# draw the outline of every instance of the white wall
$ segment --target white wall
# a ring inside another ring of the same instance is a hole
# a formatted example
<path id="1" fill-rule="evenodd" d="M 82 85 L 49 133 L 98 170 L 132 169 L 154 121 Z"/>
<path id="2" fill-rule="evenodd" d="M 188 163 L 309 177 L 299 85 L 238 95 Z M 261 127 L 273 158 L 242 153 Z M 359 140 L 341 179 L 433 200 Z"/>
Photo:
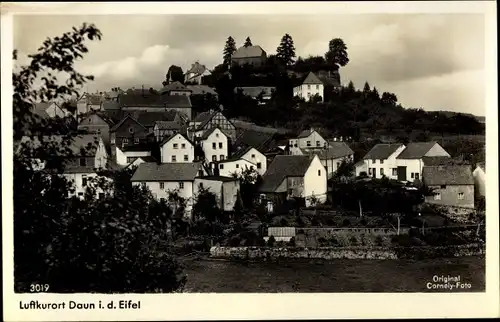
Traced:
<path id="1" fill-rule="evenodd" d="M 308 137 L 304 138 L 299 138 L 298 141 L 298 148 L 304 149 L 309 148 L 324 148 L 326 142 L 327 145 L 327 142 L 320 134 L 315 131 L 313 131 Z M 308 140 L 310 143 L 309 147 L 307 144 Z M 319 141 L 319 147 L 317 144 Z"/>
<path id="2" fill-rule="evenodd" d="M 320 84 L 303 84 L 305 85 L 301 85 L 294 88 L 293 91 L 294 96 L 297 96 L 303 98 L 307 101 L 312 97 L 317 94 L 324 100 L 324 85 Z"/>
<path id="3" fill-rule="evenodd" d="M 225 182 L 214 180 L 208 180 L 201 178 L 196 178 L 194 184 L 194 193 L 195 199 L 199 192 L 199 184 L 202 183 L 203 184 L 203 188 L 215 194 L 217 198 L 219 208 L 225 211 L 233 211 L 238 196 L 239 186 L 240 188 L 239 181 L 229 181 Z"/>
<path id="4" fill-rule="evenodd" d="M 397 166 L 406 166 L 406 177 L 407 181 L 412 182 L 414 181 L 418 173 L 418 177 L 421 181 L 422 179 L 422 171 L 424 164 L 422 159 L 397 159 Z M 413 177 L 412 179 L 412 175 L 413 173 Z"/>
<path id="5" fill-rule="evenodd" d="M 99 137 L 98 142 L 95 157 L 95 167 L 98 168 L 106 168 L 108 159 L 108 155 L 103 141 L 101 137 L 100 139 Z"/>
<path id="6" fill-rule="evenodd" d="M 304 177 L 304 196 L 306 199 L 306 206 L 309 206 L 310 204 L 309 198 L 314 195 L 322 203 L 326 202 L 327 196 L 327 175 L 326 170 L 322 164 L 317 156 L 315 156 L 312 161 Z"/>
<path id="7" fill-rule="evenodd" d="M 368 169 L 366 174 L 371 177 L 372 176 L 369 172 L 371 168 L 375 168 L 376 174 L 375 178 L 382 178 L 380 171 L 382 167 L 385 176 L 390 179 L 397 179 L 397 174 L 393 176 L 392 169 L 397 168 L 399 159 L 398 161 L 396 158 L 405 148 L 404 144 L 403 146 L 399 147 L 395 152 L 386 159 L 384 159 L 382 164 L 380 159 L 373 160 L 371 159 L 364 160 L 365 164 Z"/>
<path id="8" fill-rule="evenodd" d="M 252 168 L 256 169 L 256 165 L 244 159 L 240 159 L 238 160 L 229 162 L 225 162 L 218 164 L 219 168 L 219 175 L 224 176 L 231 177 L 233 173 L 241 174 L 243 170 Z M 223 168 L 221 170 L 221 166 L 222 164 Z"/>
<path id="9" fill-rule="evenodd" d="M 202 141 L 201 145 L 205 155 L 205 159 L 209 164 L 209 162 L 225 160 L 228 158 L 228 138 L 221 130 L 217 128 L 211 133 L 207 139 Z M 215 149 L 212 147 L 215 142 Z M 218 146 L 222 143 L 222 147 Z M 215 161 L 213 158 L 215 155 Z M 221 155 L 223 156 L 221 159 Z"/>
<path id="10" fill-rule="evenodd" d="M 475 184 L 475 188 L 479 195 L 481 196 L 485 196 L 486 184 L 486 178 L 484 170 L 479 167 L 475 167 L 477 168 L 473 171 L 473 175 Z"/>
<path id="11" fill-rule="evenodd" d="M 337 171 L 339 166 L 344 160 L 347 161 L 352 161 L 353 157 L 353 155 L 349 155 L 344 157 L 327 159 L 320 159 L 321 163 L 325 168 L 327 171 L 327 177 L 330 178 Z"/>
<path id="12" fill-rule="evenodd" d="M 160 200 L 161 198 L 168 199 L 169 193 L 177 190 L 180 197 L 184 198 L 186 201 L 186 212 L 190 213 L 193 203 L 193 181 L 183 181 L 184 186 L 180 190 L 180 182 L 163 182 L 165 188 L 161 189 L 160 186 L 160 182 L 155 181 L 153 182 L 144 182 L 146 186 L 150 189 L 155 199 Z M 143 182 L 133 182 L 132 185 L 141 185 Z"/>
<path id="13" fill-rule="evenodd" d="M 116 160 L 117 164 L 125 166 L 130 164 L 127 160 L 128 157 L 140 157 L 151 156 L 151 151 L 123 151 L 117 147 L 116 148 Z"/>
<path id="14" fill-rule="evenodd" d="M 73 196 L 77 196 L 80 198 L 84 198 L 86 187 L 90 184 L 89 180 L 91 180 L 98 177 L 99 176 L 95 173 L 91 172 L 92 173 L 64 173 L 63 176 L 68 180 L 72 182 L 73 182 L 73 187 L 76 191 L 74 193 L 69 195 L 69 197 Z M 96 190 L 96 198 L 98 198 L 99 194 L 100 193 L 104 193 L 104 192 L 101 188 L 97 187 Z M 83 183 L 83 177 L 87 178 L 88 182 L 86 186 L 84 188 Z"/>
<path id="15" fill-rule="evenodd" d="M 266 156 L 256 149 L 255 148 L 251 148 L 248 152 L 244 154 L 241 158 L 251 162 L 252 163 L 256 165 L 255 168 L 260 175 L 262 176 L 267 170 L 267 160 Z M 260 164 L 260 169 L 259 166 L 259 162 Z"/>
<path id="16" fill-rule="evenodd" d="M 180 134 L 177 134 L 167 142 L 160 147 L 161 159 L 161 163 L 168 163 L 172 162 L 172 156 L 175 156 L 176 161 L 174 161 L 178 163 L 187 162 L 194 162 L 194 147 L 185 137 Z M 187 160 L 183 159 L 186 154 L 187 156 Z M 173 146 L 176 145 L 176 148 Z"/>

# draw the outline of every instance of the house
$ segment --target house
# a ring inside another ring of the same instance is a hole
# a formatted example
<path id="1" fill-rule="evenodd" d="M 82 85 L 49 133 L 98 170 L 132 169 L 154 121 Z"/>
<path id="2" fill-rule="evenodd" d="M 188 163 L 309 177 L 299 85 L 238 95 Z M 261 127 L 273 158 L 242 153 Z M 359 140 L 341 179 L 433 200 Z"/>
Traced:
<path id="1" fill-rule="evenodd" d="M 404 178 L 406 172 L 406 168 L 398 168 L 396 157 L 407 147 L 402 144 L 376 144 L 359 162 L 355 164 L 356 177 L 364 174 L 374 178 L 381 178 L 385 176 L 390 179 L 395 179 Z"/>
<path id="2" fill-rule="evenodd" d="M 486 196 L 486 175 L 485 173 L 486 169 L 485 164 L 484 162 L 476 164 L 476 167 L 473 172 L 475 187 L 476 194 L 479 196 L 484 197 Z"/>
<path id="3" fill-rule="evenodd" d="M 200 144 L 204 154 L 205 160 L 208 162 L 213 162 L 226 160 L 228 157 L 228 150 L 229 139 L 228 135 L 221 130 L 217 127 L 213 127 L 205 131 L 200 138 Z"/>
<path id="4" fill-rule="evenodd" d="M 185 115 L 186 118 L 190 120 L 192 113 L 192 106 L 188 95 L 169 95 L 168 91 L 162 95 L 152 89 L 148 90 L 136 91 L 130 91 L 118 96 L 118 103 L 121 110 L 130 112 L 131 111 L 142 111 L 155 112 L 175 110 Z"/>
<path id="5" fill-rule="evenodd" d="M 127 166 L 134 162 L 137 159 L 143 157 L 150 157 L 152 148 L 149 144 L 142 143 L 142 144 L 127 145 L 121 146 L 116 146 L 115 149 L 116 157 L 115 159 L 117 164 L 123 166 Z"/>
<path id="6" fill-rule="evenodd" d="M 130 114 L 142 125 L 148 130 L 148 133 L 154 133 L 155 125 L 159 122 L 173 122 L 182 126 L 187 120 L 184 115 L 175 110 L 168 111 L 134 111 Z"/>
<path id="7" fill-rule="evenodd" d="M 234 152 L 251 147 L 256 149 L 265 155 L 267 159 L 267 164 L 269 164 L 275 156 L 281 154 L 286 154 L 285 150 L 281 149 L 279 146 L 279 135 L 276 131 L 272 132 L 265 132 L 253 130 L 245 130 L 241 132 L 234 142 L 232 146 L 233 153 Z"/>
<path id="8" fill-rule="evenodd" d="M 127 168 L 137 167 L 139 164 L 144 163 L 150 162 L 151 163 L 157 163 L 157 161 L 154 157 L 150 156 L 140 156 L 142 157 L 137 157 L 133 162 L 129 163 L 126 167 Z"/>
<path id="9" fill-rule="evenodd" d="M 230 160 L 237 160 L 241 159 L 246 160 L 256 165 L 255 166 L 256 171 L 262 176 L 267 170 L 267 157 L 262 153 L 254 147 L 248 146 L 237 151 L 232 154 Z"/>
<path id="10" fill-rule="evenodd" d="M 216 170 L 213 171 L 221 176 L 232 177 L 240 175 L 244 170 L 249 170 L 256 169 L 257 165 L 254 163 L 242 158 L 231 158 L 226 160 L 215 163 Z"/>
<path id="11" fill-rule="evenodd" d="M 102 102 L 104 101 L 103 97 L 97 94 L 82 93 L 84 94 L 81 97 L 77 99 L 76 103 L 77 107 L 77 112 L 76 110 L 77 115 L 86 114 L 95 111 L 101 110 L 102 106 Z"/>
<path id="12" fill-rule="evenodd" d="M 194 148 L 194 144 L 184 135 L 180 133 L 176 133 L 171 136 L 166 138 L 161 142 L 160 147 L 161 163 L 189 163 L 194 162 L 195 156 Z"/>
<path id="13" fill-rule="evenodd" d="M 422 175 L 424 184 L 433 191 L 433 196 L 426 196 L 426 202 L 439 205 L 451 206 L 467 208 L 474 208 L 474 178 L 469 165 L 449 165 L 447 166 L 424 166 L 422 170 Z"/>
<path id="14" fill-rule="evenodd" d="M 316 203 L 322 203 L 326 201 L 327 195 L 327 175 L 326 170 L 317 156 L 277 155 L 269 166 L 266 173 L 263 177 L 263 181 L 259 188 L 262 197 L 273 203 L 282 202 L 286 199 L 293 198 L 303 199 L 306 206 L 310 206 Z"/>
<path id="15" fill-rule="evenodd" d="M 255 67 L 259 67 L 265 65 L 267 59 L 267 55 L 265 51 L 259 46 L 250 46 L 246 47 L 242 46 L 234 52 L 231 58 L 231 64 L 241 66 L 246 65 L 250 65 Z"/>
<path id="16" fill-rule="evenodd" d="M 258 105 L 262 105 L 269 101 L 272 97 L 272 96 L 276 89 L 275 87 L 257 86 L 253 87 L 236 87 L 234 90 L 235 94 L 240 93 L 247 96 L 251 97 L 253 99 L 258 100 Z"/>
<path id="17" fill-rule="evenodd" d="M 229 138 L 234 139 L 236 135 L 236 130 L 233 124 L 223 115 L 221 111 L 217 110 L 213 110 L 211 111 L 203 112 L 197 115 L 195 119 L 189 124 L 188 137 L 194 140 L 195 137 L 201 137 L 205 131 L 216 127 L 223 131 Z"/>
<path id="18" fill-rule="evenodd" d="M 130 114 L 126 114 L 124 118 L 110 129 L 110 142 L 112 146 L 117 146 L 122 147 L 126 145 L 130 145 L 144 143 L 148 141 L 149 130 L 141 124 L 134 118 Z"/>
<path id="19" fill-rule="evenodd" d="M 160 90 L 160 94 L 163 95 L 182 95 L 187 96 L 191 95 L 192 91 L 183 84 L 178 81 L 173 82 L 166 85 Z"/>
<path id="20" fill-rule="evenodd" d="M 449 154 L 436 142 L 410 142 L 406 147 L 396 158 L 398 177 L 398 181 L 409 181 L 420 180 L 422 173 L 422 169 L 424 165 L 423 157 L 444 157 L 451 158 Z"/>
<path id="21" fill-rule="evenodd" d="M 198 61 L 193 64 L 192 64 L 190 69 L 185 73 L 185 80 L 184 78 L 185 83 L 192 83 L 200 85 L 202 84 L 203 77 L 206 76 L 211 75 L 211 72 L 205 67 L 207 66 L 200 64 Z"/>
<path id="22" fill-rule="evenodd" d="M 192 104 L 189 96 L 185 95 L 163 95 L 162 98 L 165 108 L 165 110 L 170 111 L 174 110 L 180 113 L 184 119 L 188 120 L 192 120 Z"/>
<path id="23" fill-rule="evenodd" d="M 323 138 L 324 137 L 313 128 L 309 128 L 300 132 L 296 139 L 290 139 L 289 144 L 290 154 L 295 155 L 302 155 L 300 149 L 323 149 L 328 146 L 327 140 Z"/>
<path id="24" fill-rule="evenodd" d="M 107 168 L 108 156 L 102 139 L 94 135 L 87 135 L 75 136 L 69 146 L 72 156 L 63 161 L 65 165 L 63 174 L 69 181 L 73 182 L 74 192 L 70 192 L 68 197 L 74 196 L 83 197 L 89 182 L 93 178 L 98 177 L 97 171 Z M 53 143 L 63 142 L 63 136 L 45 136 L 41 143 L 38 137 L 31 138 L 27 137 L 22 137 L 21 144 L 26 144 L 35 151 L 38 149 L 43 149 L 43 142 L 55 142 Z M 36 168 L 40 170 L 44 169 L 46 165 L 34 160 Z M 99 197 L 105 192 L 100 189 L 95 190 Z"/>
<path id="25" fill-rule="evenodd" d="M 54 101 L 50 101 L 52 102 L 48 102 L 36 103 L 33 112 L 38 115 L 42 116 L 45 118 L 47 116 L 51 118 L 52 118 L 58 117 L 63 118 L 71 114 L 66 110 L 62 108 L 62 104 L 58 103 Z"/>
<path id="26" fill-rule="evenodd" d="M 325 168 L 327 172 L 327 177 L 331 178 L 344 161 L 347 162 L 352 162 L 354 159 L 354 153 L 350 147 L 344 142 L 328 142 L 328 146 L 326 148 L 318 149 L 300 149 L 301 155 L 316 155 L 320 158 L 321 163 Z"/>
<path id="27" fill-rule="evenodd" d="M 297 86 L 293 88 L 293 95 L 298 97 L 303 98 L 308 101 L 313 97 L 317 95 L 320 97 L 322 102 L 324 99 L 324 85 L 322 81 L 312 72 L 310 72 L 301 83 Z"/>
<path id="28" fill-rule="evenodd" d="M 170 136 L 176 133 L 183 132 L 182 130 L 186 127 L 185 126 L 182 122 L 178 121 L 156 121 L 153 130 L 156 142 L 161 142 L 165 138 Z"/>
<path id="29" fill-rule="evenodd" d="M 177 192 L 179 196 L 185 199 L 186 203 L 186 214 L 190 214 L 194 201 L 194 181 L 196 177 L 203 177 L 208 174 L 200 162 L 192 163 L 164 163 L 158 164 L 154 162 L 140 163 L 131 178 L 132 185 L 143 185 L 149 188 L 155 198 L 159 200 L 163 199 L 167 199 L 171 192 Z"/>
<path id="30" fill-rule="evenodd" d="M 233 211 L 237 200 L 239 198 L 240 184 L 239 179 L 233 177 L 213 176 L 206 176 L 204 177 L 199 177 L 195 178 L 194 183 L 194 195 L 197 196 L 201 189 L 205 189 L 215 194 L 217 201 L 219 209 L 226 211 Z"/>
<path id="31" fill-rule="evenodd" d="M 110 145 L 110 127 L 114 126 L 114 121 L 106 116 L 106 114 L 102 113 L 96 111 L 91 113 L 83 118 L 81 120 L 78 125 L 78 130 L 84 131 L 90 134 L 96 134 L 100 136 L 103 140 L 105 145 Z"/>
<path id="32" fill-rule="evenodd" d="M 218 96 L 218 94 L 215 90 L 214 88 L 210 87 L 207 85 L 187 85 L 187 87 L 190 91 L 191 89 L 191 95 L 201 95 L 210 94 L 216 97 Z"/>

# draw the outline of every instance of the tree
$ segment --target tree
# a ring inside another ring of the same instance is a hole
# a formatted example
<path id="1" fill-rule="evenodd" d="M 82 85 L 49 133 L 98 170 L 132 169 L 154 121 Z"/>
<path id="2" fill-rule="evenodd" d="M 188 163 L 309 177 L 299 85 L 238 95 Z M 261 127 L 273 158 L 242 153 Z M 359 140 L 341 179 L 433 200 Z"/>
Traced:
<path id="1" fill-rule="evenodd" d="M 171 256 L 158 257 L 155 253 L 155 244 L 160 237 L 148 210 L 151 194 L 147 189 L 131 185 L 129 172 L 99 172 L 95 182 L 90 183 L 83 200 L 68 197 L 74 188 L 64 175 L 65 161 L 74 157 L 70 147 L 77 133 L 70 130 L 64 135 L 54 136 L 58 129 L 50 126 L 39 126 L 34 134 L 32 126 L 48 124 L 33 113 L 32 107 L 35 102 L 56 99 L 66 99 L 77 94 L 82 85 L 93 77 L 79 74 L 74 68 L 75 61 L 88 51 L 84 40 L 101 39 L 101 32 L 93 25 L 84 25 L 53 39 L 47 39 L 34 55 L 30 55 L 31 62 L 13 73 L 14 139 L 18 144 L 23 136 L 28 138 L 14 154 L 14 275 L 16 292 L 28 292 L 31 283 L 49 284 L 51 292 L 167 292 L 179 289 L 185 282 L 178 265 Z M 101 198 L 95 199 L 96 185 L 109 193 Z M 60 83 L 56 76 L 62 73 L 68 74 L 68 80 Z M 34 160 L 39 160 L 44 168 L 33 168 Z M 42 86 L 34 86 L 35 79 L 43 80 Z M 82 152 L 95 145 L 91 143 Z M 33 144 L 37 139 L 41 144 Z"/>
<path id="2" fill-rule="evenodd" d="M 223 52 L 223 63 L 226 67 L 227 69 L 231 64 L 231 58 L 234 53 L 236 50 L 236 45 L 234 39 L 230 36 L 229 36 L 226 42 Z"/>
<path id="3" fill-rule="evenodd" d="M 288 34 L 285 34 L 282 38 L 280 44 L 277 49 L 277 53 L 276 57 L 283 65 L 287 66 L 291 66 L 294 62 L 294 58 L 296 57 L 295 53 L 295 49 L 292 37 Z"/>
<path id="4" fill-rule="evenodd" d="M 208 222 L 213 223 L 220 221 L 222 218 L 221 214 L 221 210 L 218 208 L 218 204 L 216 195 L 207 189 L 200 187 L 196 200 L 196 202 L 193 207 L 193 216 L 195 220 L 205 218 Z"/>
<path id="5" fill-rule="evenodd" d="M 381 99 L 384 104 L 391 105 L 395 106 L 397 103 L 397 98 L 395 94 L 387 92 L 384 92 L 382 95 Z"/>
<path id="6" fill-rule="evenodd" d="M 347 50 L 347 47 L 342 39 L 336 38 L 329 41 L 329 49 L 325 54 L 325 58 L 327 62 L 334 65 L 338 67 L 343 67 L 347 65 L 349 61 Z"/>
<path id="7" fill-rule="evenodd" d="M 250 37 L 247 37 L 244 44 L 244 47 L 248 47 L 253 46 L 251 41 Z"/>
<path id="8" fill-rule="evenodd" d="M 175 65 L 171 65 L 168 70 L 165 81 L 162 83 L 164 87 L 165 86 L 170 83 L 178 81 L 178 82 L 183 83 L 184 83 L 184 73 L 181 67 Z"/>
<path id="9" fill-rule="evenodd" d="M 369 83 L 367 82 L 366 81 L 364 85 L 363 92 L 366 96 L 367 95 L 371 93 L 371 89 Z"/>

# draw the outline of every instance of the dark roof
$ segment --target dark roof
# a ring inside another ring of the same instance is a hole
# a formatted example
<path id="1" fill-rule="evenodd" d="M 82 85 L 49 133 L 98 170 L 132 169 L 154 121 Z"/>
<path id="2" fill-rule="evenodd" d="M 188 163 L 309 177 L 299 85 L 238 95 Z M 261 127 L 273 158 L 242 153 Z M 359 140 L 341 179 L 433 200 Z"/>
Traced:
<path id="1" fill-rule="evenodd" d="M 425 166 L 430 166 L 447 165 L 451 165 L 456 161 L 449 157 L 441 156 L 437 156 L 431 157 L 424 156 L 422 159 Z"/>
<path id="2" fill-rule="evenodd" d="M 265 52 L 261 47 L 257 45 L 258 46 L 251 46 L 245 47 L 243 46 L 236 50 L 233 54 L 231 58 L 242 58 L 259 57 L 263 54 L 265 54 Z"/>
<path id="3" fill-rule="evenodd" d="M 173 110 L 169 111 L 159 111 L 155 112 L 143 111 L 138 111 L 135 113 L 133 113 L 133 115 L 139 123 L 146 127 L 153 127 L 157 121 L 173 121 L 177 115 L 177 111 Z"/>
<path id="4" fill-rule="evenodd" d="M 304 154 L 312 155 L 316 154 L 321 160 L 328 159 L 335 159 L 344 157 L 355 154 L 345 142 L 329 142 L 330 146 L 325 149 L 324 148 L 318 149 L 301 149 Z"/>
<path id="5" fill-rule="evenodd" d="M 160 130 L 180 130 L 183 126 L 180 122 L 172 121 L 156 121 L 155 124 Z"/>
<path id="6" fill-rule="evenodd" d="M 189 85 L 186 87 L 192 91 L 192 95 L 199 95 L 206 94 L 208 93 L 216 96 L 218 95 L 214 88 L 212 88 L 206 85 Z"/>
<path id="7" fill-rule="evenodd" d="M 201 139 L 204 140 L 208 138 L 216 129 L 220 129 L 218 130 L 223 133 L 227 138 L 229 136 L 222 130 L 219 127 L 215 126 L 217 127 L 213 127 L 203 132 Z"/>
<path id="8" fill-rule="evenodd" d="M 287 177 L 300 177 L 304 176 L 313 158 L 309 156 L 289 155 L 277 155 L 269 166 L 263 177 L 263 182 L 258 191 L 267 192 L 274 192 L 281 182 Z"/>
<path id="9" fill-rule="evenodd" d="M 187 74 L 191 73 L 198 74 L 202 74 L 207 69 L 206 66 L 201 64 L 198 61 L 193 64 L 192 64 L 190 69 L 185 73 Z"/>
<path id="10" fill-rule="evenodd" d="M 397 149 L 405 145 L 401 144 L 396 143 L 398 144 L 377 144 L 365 155 L 363 159 L 386 159 L 390 157 Z"/>
<path id="11" fill-rule="evenodd" d="M 246 146 L 244 147 L 250 146 L 255 148 L 261 151 L 266 151 L 270 144 L 273 140 L 274 134 L 272 133 L 265 133 L 257 131 L 251 130 L 245 130 L 237 137 L 233 145 L 236 147 Z"/>
<path id="12" fill-rule="evenodd" d="M 129 118 L 133 120 L 145 129 L 146 128 L 133 117 L 129 114 L 125 114 L 124 118 L 119 122 L 113 126 L 110 130 L 111 132 L 115 131 Z"/>
<path id="13" fill-rule="evenodd" d="M 410 142 L 406 147 L 397 157 L 397 159 L 418 159 L 423 158 L 428 151 L 436 144 L 438 143 L 434 142 Z"/>
<path id="14" fill-rule="evenodd" d="M 146 162 L 138 165 L 137 169 L 131 179 L 132 182 L 159 181 L 193 181 L 198 174 L 198 172 L 202 167 L 201 163 L 166 163 L 158 164 L 155 162 Z"/>
<path id="15" fill-rule="evenodd" d="M 44 119 L 46 119 L 50 118 L 49 114 L 45 111 L 48 109 L 49 105 L 48 103 L 36 103 L 34 106 L 34 108 L 32 110 L 33 113 Z"/>
<path id="16" fill-rule="evenodd" d="M 203 122 L 212 117 L 212 113 L 210 111 L 206 111 L 199 114 L 195 117 L 194 122 L 198 123 L 199 122 Z"/>
<path id="17" fill-rule="evenodd" d="M 228 182 L 235 181 L 239 181 L 239 179 L 234 177 L 218 176 L 203 176 L 196 179 L 200 179 L 214 181 Z"/>
<path id="18" fill-rule="evenodd" d="M 162 97 L 158 94 L 152 93 L 146 90 L 145 90 L 143 94 L 137 92 L 133 93 L 120 94 L 118 97 L 118 102 L 120 107 L 138 106 L 151 107 L 165 107 Z"/>
<path id="19" fill-rule="evenodd" d="M 302 84 L 323 84 L 323 83 L 313 72 L 309 72 L 302 82 Z"/>
<path id="20" fill-rule="evenodd" d="M 178 135 L 180 135 L 185 138 L 188 142 L 194 146 L 195 144 L 184 134 L 180 132 L 172 134 L 168 137 L 167 138 L 166 136 L 160 144 L 160 148 L 162 146 L 173 138 Z"/>
<path id="21" fill-rule="evenodd" d="M 140 156 L 142 157 L 137 157 L 139 158 L 146 162 L 157 162 L 156 158 L 155 158 L 152 156 Z"/>
<path id="22" fill-rule="evenodd" d="M 446 166 L 423 166 L 422 177 L 425 184 L 429 186 L 442 185 L 474 185 L 474 180 L 470 166 L 464 165 L 450 165 Z"/>
<path id="23" fill-rule="evenodd" d="M 162 101 L 166 108 L 191 108 L 192 106 L 189 96 L 183 95 L 162 95 Z"/>
<path id="24" fill-rule="evenodd" d="M 253 147 L 252 146 L 248 146 L 240 149 L 233 153 L 230 158 L 233 159 L 238 159 L 242 157 L 245 154 L 250 151 Z"/>
<path id="25" fill-rule="evenodd" d="M 236 119 L 231 119 L 230 121 L 232 122 L 235 127 L 235 128 L 245 130 L 252 130 L 260 132 L 271 133 L 277 133 L 285 135 L 291 134 L 291 131 L 287 129 L 283 128 L 270 127 L 266 126 L 260 126 L 253 123 Z"/>
<path id="26" fill-rule="evenodd" d="M 178 81 L 175 81 L 163 87 L 160 91 L 161 94 L 170 92 L 171 91 L 192 91 L 189 89 L 184 85 Z"/>

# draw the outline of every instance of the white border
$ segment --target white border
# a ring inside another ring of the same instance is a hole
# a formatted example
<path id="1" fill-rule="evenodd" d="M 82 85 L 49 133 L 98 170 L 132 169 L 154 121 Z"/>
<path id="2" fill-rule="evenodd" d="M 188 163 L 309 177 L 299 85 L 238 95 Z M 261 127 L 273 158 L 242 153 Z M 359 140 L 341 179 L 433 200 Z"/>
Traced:
<path id="1" fill-rule="evenodd" d="M 267 2 L 251 3 L 222 2 L 206 3 L 65 3 L 2 3 L 1 37 L 2 107 L 2 160 L 3 264 L 3 278 L 4 320 L 17 321 L 137 320 L 166 319 L 170 320 L 263 319 L 375 318 L 482 317 L 499 317 L 499 255 L 498 232 L 499 223 L 498 208 L 498 119 L 496 10 L 495 2 L 472 1 L 468 2 L 443 1 L 439 2 L 398 2 L 307 2 L 279 3 Z M 21 295 L 13 293 L 13 250 L 12 189 L 12 108 L 12 88 L 6 84 L 11 84 L 12 12 L 36 14 L 226 14 L 319 14 L 400 13 L 483 13 L 486 17 L 486 100 L 488 187 L 487 191 L 488 209 L 486 272 L 486 293 L 438 294 L 410 293 L 365 293 L 265 294 L 173 294 L 151 295 L 95 295 L 89 294 L 67 295 L 42 294 L 36 295 Z M 96 302 L 122 299 L 141 300 L 141 310 L 34 311 L 19 310 L 19 301 L 37 300 L 64 301 L 71 300 Z"/>

